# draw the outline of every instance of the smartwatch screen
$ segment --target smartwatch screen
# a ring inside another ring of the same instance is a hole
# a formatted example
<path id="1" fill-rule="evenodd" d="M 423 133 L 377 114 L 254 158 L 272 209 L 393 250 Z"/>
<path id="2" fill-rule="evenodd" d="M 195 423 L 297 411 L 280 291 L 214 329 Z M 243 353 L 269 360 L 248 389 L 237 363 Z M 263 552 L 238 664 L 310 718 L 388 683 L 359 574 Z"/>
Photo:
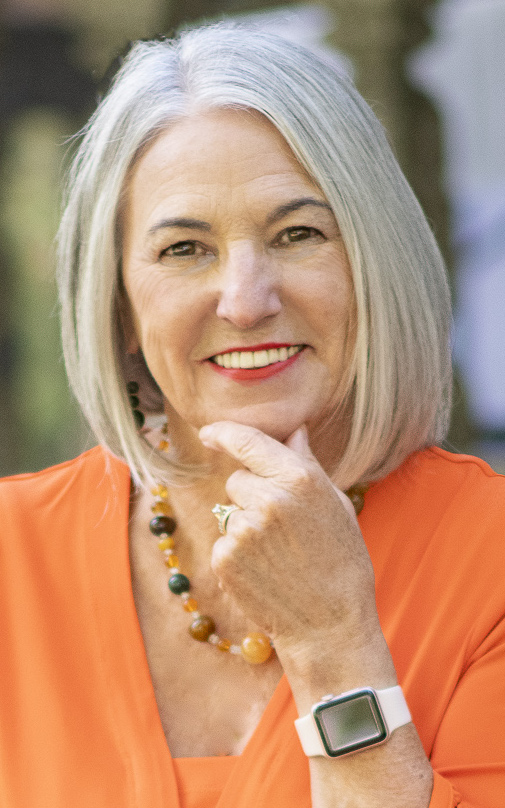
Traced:
<path id="1" fill-rule="evenodd" d="M 314 711 L 314 717 L 318 725 L 327 754 L 334 757 L 352 752 L 379 743 L 387 738 L 388 732 L 378 706 L 376 697 L 373 691 L 363 690 L 317 706 Z"/>

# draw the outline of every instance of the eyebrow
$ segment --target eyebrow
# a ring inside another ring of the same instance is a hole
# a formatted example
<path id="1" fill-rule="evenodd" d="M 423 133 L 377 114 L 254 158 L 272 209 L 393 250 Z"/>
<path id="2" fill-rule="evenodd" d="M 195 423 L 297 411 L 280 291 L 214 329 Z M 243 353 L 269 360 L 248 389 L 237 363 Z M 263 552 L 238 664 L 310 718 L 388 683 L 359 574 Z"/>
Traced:
<path id="1" fill-rule="evenodd" d="M 329 204 L 311 197 L 303 197 L 291 201 L 278 207 L 267 216 L 266 225 L 269 226 L 277 222 L 289 214 L 307 206 L 311 206 L 321 208 L 327 210 L 333 215 L 333 211 Z M 149 228 L 148 235 L 154 235 L 158 230 L 173 228 L 181 228 L 195 230 L 211 231 L 212 227 L 207 221 L 186 217 L 171 217 L 173 218 L 163 219 L 157 222 Z"/>
<path id="2" fill-rule="evenodd" d="M 158 230 L 172 228 L 183 228 L 188 229 L 210 231 L 212 226 L 207 222 L 201 220 L 185 217 L 174 217 L 167 219 L 162 219 L 149 228 L 148 235 L 154 235 Z"/>
<path id="3" fill-rule="evenodd" d="M 266 222 L 268 226 L 275 223 L 291 213 L 296 211 L 306 206 L 311 206 L 321 208 L 327 210 L 333 215 L 333 211 L 329 204 L 311 197 L 301 197 L 278 207 L 268 216 Z"/>

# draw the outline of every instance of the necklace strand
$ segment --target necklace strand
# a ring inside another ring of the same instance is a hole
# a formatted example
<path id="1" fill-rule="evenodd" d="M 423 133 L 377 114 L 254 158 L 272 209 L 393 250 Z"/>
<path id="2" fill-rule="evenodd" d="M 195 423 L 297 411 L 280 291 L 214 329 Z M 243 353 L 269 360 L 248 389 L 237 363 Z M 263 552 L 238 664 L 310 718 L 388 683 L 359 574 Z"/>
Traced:
<path id="1" fill-rule="evenodd" d="M 156 537 L 165 565 L 170 571 L 168 586 L 171 592 L 180 598 L 184 609 L 191 617 L 189 632 L 194 639 L 200 642 L 206 642 L 216 647 L 220 652 L 240 655 L 251 664 L 260 664 L 267 661 L 271 656 L 273 649 L 270 639 L 263 632 L 255 631 L 248 633 L 239 645 L 217 634 L 215 622 L 212 617 L 199 613 L 198 602 L 190 594 L 191 586 L 189 578 L 180 570 L 178 557 L 175 552 L 175 542 L 173 538 L 177 525 L 168 496 L 168 490 L 163 484 L 158 484 L 152 490 L 154 502 L 151 508 L 153 515 L 149 524 L 150 532 Z M 351 501 L 358 515 L 364 504 L 364 497 L 367 487 L 362 485 L 356 485 L 345 491 Z M 158 447 L 161 451 L 167 451 L 168 443 L 165 436 Z"/>

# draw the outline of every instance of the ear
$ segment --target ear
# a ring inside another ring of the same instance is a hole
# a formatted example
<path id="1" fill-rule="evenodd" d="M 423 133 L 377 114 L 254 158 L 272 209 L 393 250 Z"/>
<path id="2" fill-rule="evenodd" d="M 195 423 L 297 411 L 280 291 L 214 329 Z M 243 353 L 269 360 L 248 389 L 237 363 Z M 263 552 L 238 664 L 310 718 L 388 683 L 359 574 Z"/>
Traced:
<path id="1" fill-rule="evenodd" d="M 140 349 L 140 345 L 135 328 L 133 315 L 130 303 L 124 290 L 119 291 L 119 317 L 125 345 L 127 353 L 132 355 L 137 353 Z"/>

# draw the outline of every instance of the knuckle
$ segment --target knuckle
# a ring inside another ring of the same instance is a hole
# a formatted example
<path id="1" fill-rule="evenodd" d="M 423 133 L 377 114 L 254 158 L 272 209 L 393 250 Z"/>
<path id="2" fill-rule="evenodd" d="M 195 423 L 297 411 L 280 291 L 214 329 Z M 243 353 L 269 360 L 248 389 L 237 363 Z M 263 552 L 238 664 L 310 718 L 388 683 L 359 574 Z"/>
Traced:
<path id="1" fill-rule="evenodd" d="M 234 550 L 235 542 L 228 534 L 215 542 L 213 549 L 211 560 L 211 568 L 216 575 L 221 578 L 234 566 Z"/>
<path id="2" fill-rule="evenodd" d="M 228 479 L 226 483 L 225 489 L 228 494 L 246 485 L 251 474 L 244 469 L 239 469 L 232 473 Z"/>

